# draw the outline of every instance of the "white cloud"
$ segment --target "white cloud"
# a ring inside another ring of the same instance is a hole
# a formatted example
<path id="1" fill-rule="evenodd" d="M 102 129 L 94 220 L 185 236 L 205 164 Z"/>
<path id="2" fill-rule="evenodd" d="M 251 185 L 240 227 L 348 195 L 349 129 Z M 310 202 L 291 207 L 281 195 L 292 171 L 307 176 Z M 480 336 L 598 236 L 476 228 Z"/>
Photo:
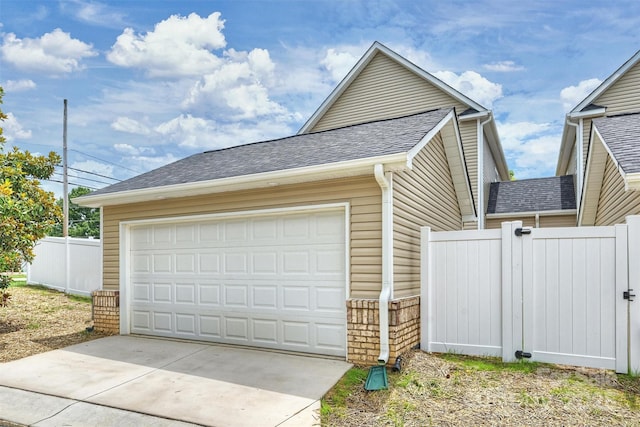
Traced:
<path id="1" fill-rule="evenodd" d="M 4 131 L 3 135 L 9 143 L 19 139 L 27 139 L 31 138 L 32 134 L 31 130 L 25 130 L 14 115 L 10 112 L 6 114 L 7 118 L 3 121 L 0 121 L 0 125 Z"/>
<path id="2" fill-rule="evenodd" d="M 459 75 L 449 71 L 439 71 L 432 74 L 476 102 L 490 109 L 494 101 L 502 97 L 502 85 L 494 83 L 485 78 L 475 71 L 466 71 Z"/>
<path id="3" fill-rule="evenodd" d="M 508 150 L 519 150 L 523 140 L 547 131 L 550 129 L 550 124 L 546 123 L 519 122 L 513 123 L 499 123 L 498 121 L 497 125 L 503 149 Z"/>
<path id="4" fill-rule="evenodd" d="M 118 131 L 128 133 L 140 135 L 150 135 L 151 131 L 148 127 L 141 123 L 133 119 L 126 117 L 118 117 L 115 121 L 111 123 L 111 128 Z"/>
<path id="5" fill-rule="evenodd" d="M 134 156 L 138 156 L 142 154 L 155 154 L 155 150 L 151 147 L 135 147 L 132 145 L 124 143 L 118 143 L 113 146 L 116 151 L 124 154 Z"/>
<path id="6" fill-rule="evenodd" d="M 217 69 L 205 75 L 193 85 L 188 95 L 182 103 L 182 108 L 202 111 L 211 110 L 212 106 L 230 110 L 230 114 L 235 113 L 235 120 L 251 119 L 261 116 L 288 116 L 288 111 L 276 102 L 270 99 L 269 89 L 275 82 L 275 64 L 272 62 L 268 51 L 263 49 L 254 49 L 250 52 L 239 52 L 231 49 L 226 52 L 223 61 Z"/>
<path id="7" fill-rule="evenodd" d="M 6 92 L 18 92 L 30 90 L 36 88 L 36 83 L 29 79 L 22 79 L 20 80 L 8 80 L 0 84 Z"/>
<path id="8" fill-rule="evenodd" d="M 72 12 L 77 20 L 93 25 L 110 28 L 122 28 L 124 25 L 125 14 L 112 9 L 106 4 L 95 1 L 70 0 L 70 1 L 61 2 L 61 7 Z"/>
<path id="9" fill-rule="evenodd" d="M 484 64 L 482 67 L 490 71 L 501 72 L 508 72 L 521 71 L 525 70 L 525 67 L 518 65 L 513 61 L 510 60 L 502 61 L 495 62 L 488 64 Z"/>
<path id="10" fill-rule="evenodd" d="M 188 17 L 175 15 L 155 25 L 154 30 L 143 34 L 136 34 L 132 28 L 126 28 L 118 38 L 107 55 L 107 59 L 117 65 L 130 68 L 139 68 L 147 71 L 150 76 L 162 77 L 196 76 L 213 71 L 220 65 L 221 59 L 210 50 L 225 48 L 226 42 L 223 33 L 224 23 L 219 12 L 214 12 L 204 19 L 192 12 Z"/>
<path id="11" fill-rule="evenodd" d="M 581 81 L 577 86 L 571 86 L 561 89 L 560 96 L 563 103 L 563 107 L 566 113 L 572 109 L 583 100 L 596 88 L 601 84 L 600 80 L 596 78 Z"/>
<path id="12" fill-rule="evenodd" d="M 359 56 L 346 51 L 339 51 L 330 47 L 321 63 L 329 72 L 333 81 L 336 82 L 342 80 L 356 63 L 359 58 Z"/>
<path id="13" fill-rule="evenodd" d="M 511 123 L 503 123 L 497 122 L 498 130 L 507 161 L 516 172 L 516 178 L 524 178 L 551 175 L 555 169 L 556 161 L 560 144 L 561 130 L 551 123 L 517 122 Z"/>
<path id="14" fill-rule="evenodd" d="M 181 114 L 180 116 L 160 124 L 154 130 L 167 143 L 174 143 L 183 148 L 192 149 L 218 149 L 246 143 L 263 141 L 275 138 L 291 135 L 292 131 L 284 122 L 265 120 L 223 123 L 218 123 L 212 120 L 208 120 L 188 114 Z"/>
<path id="15" fill-rule="evenodd" d="M 26 38 L 20 39 L 13 33 L 4 34 L 0 50 L 5 61 L 13 65 L 20 70 L 42 72 L 53 75 L 68 73 L 83 69 L 82 59 L 98 55 L 90 44 L 71 38 L 70 34 L 64 32 L 59 28 L 36 39 Z"/>

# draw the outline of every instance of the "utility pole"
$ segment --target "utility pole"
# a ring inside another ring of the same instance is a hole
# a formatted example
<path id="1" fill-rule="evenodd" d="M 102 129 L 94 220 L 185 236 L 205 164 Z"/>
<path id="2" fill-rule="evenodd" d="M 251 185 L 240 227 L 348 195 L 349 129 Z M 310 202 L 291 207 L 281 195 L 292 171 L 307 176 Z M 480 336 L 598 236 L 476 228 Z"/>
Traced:
<path id="1" fill-rule="evenodd" d="M 68 189 L 68 169 L 67 146 L 67 99 L 64 99 L 64 106 L 63 129 L 63 217 L 63 237 L 68 237 L 69 210 Z"/>

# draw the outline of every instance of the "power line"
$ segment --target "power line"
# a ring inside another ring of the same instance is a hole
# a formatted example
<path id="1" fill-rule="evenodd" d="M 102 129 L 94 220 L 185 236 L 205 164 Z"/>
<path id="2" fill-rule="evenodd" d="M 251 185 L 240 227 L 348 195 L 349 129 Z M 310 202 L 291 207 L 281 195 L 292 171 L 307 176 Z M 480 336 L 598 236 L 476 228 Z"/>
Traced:
<path id="1" fill-rule="evenodd" d="M 87 185 L 75 183 L 73 182 L 69 182 L 69 184 L 77 186 L 80 186 L 88 188 L 94 190 L 98 190 L 98 188 Z M 45 179 L 44 181 L 54 182 L 58 183 L 62 183 L 64 182 L 60 180 L 50 179 Z"/>
<path id="2" fill-rule="evenodd" d="M 118 179 L 105 175 L 76 168 L 70 167 L 68 167 L 68 169 L 93 175 L 109 179 L 120 182 L 123 180 Z"/>
<path id="3" fill-rule="evenodd" d="M 114 184 L 112 183 L 107 182 L 79 176 L 75 176 L 74 179 L 79 179 L 94 182 L 103 184 L 108 185 Z M 63 174 L 59 172 L 55 172 L 54 174 L 60 175 L 64 175 Z"/>
<path id="4" fill-rule="evenodd" d="M 140 174 L 142 172 L 126 167 L 110 161 L 103 159 L 97 157 L 80 151 L 75 149 L 68 149 L 75 152 L 100 161 L 111 164 L 118 167 L 128 170 L 132 172 Z"/>
<path id="5" fill-rule="evenodd" d="M 122 180 L 105 175 L 81 169 L 70 167 L 68 167 L 68 169 L 76 171 L 83 173 L 113 180 L 119 182 L 123 181 Z M 61 166 L 57 166 L 55 167 L 59 167 Z M 55 173 L 59 173 L 61 172 L 57 172 Z"/>

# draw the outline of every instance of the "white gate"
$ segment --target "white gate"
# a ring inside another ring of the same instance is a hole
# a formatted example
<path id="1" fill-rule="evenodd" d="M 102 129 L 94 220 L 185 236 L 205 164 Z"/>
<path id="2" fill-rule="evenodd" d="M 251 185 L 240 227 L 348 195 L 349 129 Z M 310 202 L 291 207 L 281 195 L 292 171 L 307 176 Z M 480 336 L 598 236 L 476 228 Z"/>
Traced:
<path id="1" fill-rule="evenodd" d="M 640 312 L 624 295 L 631 292 L 629 282 L 638 285 L 640 257 L 635 263 L 628 260 L 640 250 L 640 217 L 628 217 L 627 224 L 610 227 L 554 228 L 540 229 L 522 228 L 521 222 L 504 223 L 501 230 L 446 232 L 431 233 L 428 228 L 423 229 L 423 260 L 422 349 L 428 351 L 500 356 L 507 362 L 524 357 L 536 361 L 613 369 L 619 372 L 638 371 L 640 367 Z"/>

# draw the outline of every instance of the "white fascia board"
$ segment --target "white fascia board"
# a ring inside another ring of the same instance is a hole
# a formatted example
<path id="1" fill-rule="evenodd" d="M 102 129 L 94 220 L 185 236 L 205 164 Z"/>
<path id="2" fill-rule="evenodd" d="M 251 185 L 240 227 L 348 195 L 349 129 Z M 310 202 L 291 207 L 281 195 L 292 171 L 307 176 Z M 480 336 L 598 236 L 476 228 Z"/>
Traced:
<path id="1" fill-rule="evenodd" d="M 509 180 L 509 170 L 507 162 L 505 157 L 504 152 L 499 136 L 495 119 L 491 113 L 492 116 L 489 125 L 489 135 L 490 137 L 487 142 L 493 154 L 494 160 L 497 160 L 496 163 L 502 176 L 503 180 Z"/>
<path id="2" fill-rule="evenodd" d="M 640 173 L 631 173 L 625 175 L 625 190 L 628 191 L 640 191 Z"/>
<path id="3" fill-rule="evenodd" d="M 372 175 L 372 165 L 383 163 L 388 170 L 398 171 L 407 169 L 407 152 L 388 155 L 299 168 L 211 180 L 194 182 L 94 195 L 90 195 L 74 198 L 73 202 L 86 207 L 99 207 L 182 197 L 261 188 L 268 188 L 281 185 L 316 181 L 362 175 Z"/>
<path id="4" fill-rule="evenodd" d="M 462 115 L 458 116 L 458 120 L 461 122 L 466 121 L 480 119 L 484 118 L 490 115 L 492 111 L 486 110 L 475 113 Z"/>
<path id="5" fill-rule="evenodd" d="M 571 156 L 571 153 L 575 139 L 576 132 L 575 131 L 575 127 L 566 122 L 571 120 L 568 114 L 565 119 L 561 141 L 561 146 L 559 151 L 556 169 L 556 176 L 560 176 L 563 172 L 567 165 Z"/>
<path id="6" fill-rule="evenodd" d="M 591 103 L 610 87 L 631 68 L 640 60 L 640 50 L 639 50 L 619 68 L 603 82 L 571 111 L 570 113 L 579 112 Z"/>
<path id="7" fill-rule="evenodd" d="M 455 110 L 451 109 L 447 115 L 426 134 L 415 146 L 408 151 L 407 156 L 407 165 L 411 170 L 413 158 L 437 135 L 447 123 L 455 118 Z"/>
<path id="8" fill-rule="evenodd" d="M 607 108 L 603 107 L 602 108 L 592 109 L 585 111 L 572 112 L 568 114 L 568 117 L 572 119 L 589 118 L 601 116 L 605 114 L 606 113 L 606 109 Z"/>
<path id="9" fill-rule="evenodd" d="M 537 215 L 542 216 L 560 216 L 564 215 L 568 216 L 570 215 L 574 216 L 578 213 L 576 209 L 565 209 L 563 210 L 556 210 L 538 211 L 516 212 L 500 213 L 486 214 L 486 219 L 494 219 L 516 217 L 533 217 Z"/>

